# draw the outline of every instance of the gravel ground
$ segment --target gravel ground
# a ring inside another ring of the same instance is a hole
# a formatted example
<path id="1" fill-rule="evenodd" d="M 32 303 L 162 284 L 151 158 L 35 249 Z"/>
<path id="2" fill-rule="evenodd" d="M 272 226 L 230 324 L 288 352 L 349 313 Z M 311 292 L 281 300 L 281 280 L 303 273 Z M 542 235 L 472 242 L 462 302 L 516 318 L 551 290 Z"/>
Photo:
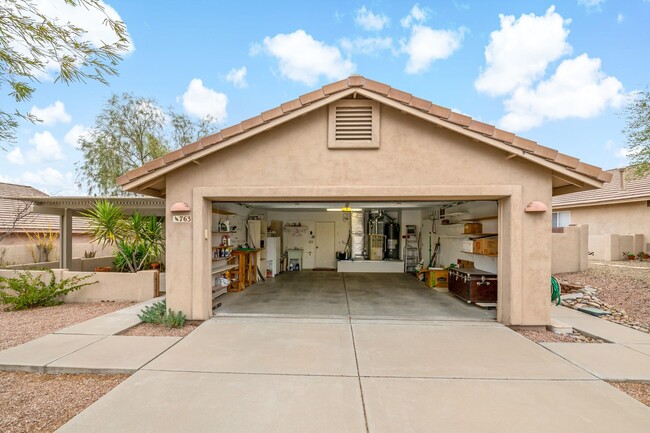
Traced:
<path id="1" fill-rule="evenodd" d="M 53 432 L 70 419 L 90 405 L 127 378 L 129 375 L 51 374 L 44 374 L 17 372 L 0 372 L 0 432 L 9 433 Z"/>
<path id="2" fill-rule="evenodd" d="M 573 334 L 559 334 L 546 330 L 538 331 L 536 330 L 512 329 L 525 337 L 537 343 L 554 342 L 583 343 L 602 343 L 603 341 L 599 339 L 595 339 L 576 332 L 571 333 Z"/>
<path id="3" fill-rule="evenodd" d="M 629 395 L 644 404 L 650 407 L 650 384 L 644 383 L 622 382 L 608 382 L 613 386 Z"/>
<path id="4" fill-rule="evenodd" d="M 557 274 L 558 279 L 570 282 L 571 284 L 594 287 L 597 291 L 598 298 L 624 312 L 633 321 L 645 324 L 650 324 L 650 262 L 619 262 L 591 262 L 589 268 L 586 272 Z"/>
<path id="5" fill-rule="evenodd" d="M 51 333 L 65 327 L 133 305 L 132 303 L 103 302 L 101 303 L 77 304 L 64 304 L 56 306 L 17 311 L 8 311 L 0 305 L 0 351 Z"/>
<path id="6" fill-rule="evenodd" d="M 120 335 L 131 336 L 166 336 L 183 337 L 189 334 L 201 324 L 199 323 L 187 323 L 183 328 L 168 328 L 164 326 L 148 323 L 141 323 L 141 324 L 129 329 Z"/>

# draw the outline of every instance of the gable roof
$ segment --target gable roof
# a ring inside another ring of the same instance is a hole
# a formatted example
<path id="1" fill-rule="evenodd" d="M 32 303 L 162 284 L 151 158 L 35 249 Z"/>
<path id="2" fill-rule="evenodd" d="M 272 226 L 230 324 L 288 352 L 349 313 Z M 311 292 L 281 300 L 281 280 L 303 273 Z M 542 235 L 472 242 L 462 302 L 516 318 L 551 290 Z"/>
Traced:
<path id="1" fill-rule="evenodd" d="M 153 187 L 168 172 L 270 128 L 276 126 L 308 112 L 354 94 L 358 94 L 394 107 L 487 144 L 497 147 L 507 152 L 547 167 L 557 174 L 560 184 L 554 190 L 554 194 L 601 187 L 603 183 L 611 181 L 611 174 L 599 168 L 509 132 L 438 105 L 387 85 L 358 75 L 353 75 L 346 79 L 329 84 L 265 112 L 180 148 L 128 172 L 117 178 L 117 183 L 126 190 L 151 195 L 165 195 Z"/>
<path id="2" fill-rule="evenodd" d="M 602 189 L 583 191 L 562 195 L 553 198 L 552 205 L 554 209 L 584 206 L 590 206 L 626 202 L 643 201 L 650 200 L 650 173 L 645 176 L 640 178 L 630 177 L 629 173 L 630 167 L 626 168 L 607 170 L 612 175 L 612 179 L 610 183 L 604 185 Z"/>

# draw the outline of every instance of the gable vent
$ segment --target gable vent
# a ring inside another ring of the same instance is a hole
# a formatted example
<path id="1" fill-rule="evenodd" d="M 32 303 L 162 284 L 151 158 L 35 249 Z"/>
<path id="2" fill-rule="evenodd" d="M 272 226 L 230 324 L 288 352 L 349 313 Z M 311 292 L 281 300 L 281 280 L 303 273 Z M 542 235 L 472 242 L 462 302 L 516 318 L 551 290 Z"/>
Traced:
<path id="1" fill-rule="evenodd" d="M 379 148 L 379 105 L 376 101 L 366 100 L 345 99 L 336 102 L 330 105 L 329 112 L 328 145 L 329 149 L 375 149 Z"/>
<path id="2" fill-rule="evenodd" d="M 371 106 L 367 105 L 365 106 L 337 106 L 335 113 L 335 140 L 372 140 L 372 132 L 373 114 Z"/>

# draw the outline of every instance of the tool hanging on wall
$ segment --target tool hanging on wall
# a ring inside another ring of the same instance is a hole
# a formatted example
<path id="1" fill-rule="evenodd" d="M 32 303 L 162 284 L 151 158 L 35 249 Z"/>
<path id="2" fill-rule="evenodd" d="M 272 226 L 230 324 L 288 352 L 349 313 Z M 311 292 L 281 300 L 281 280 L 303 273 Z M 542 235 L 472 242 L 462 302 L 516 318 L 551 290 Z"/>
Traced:
<path id="1" fill-rule="evenodd" d="M 429 268 L 434 268 L 439 257 L 441 247 L 440 242 L 440 237 L 438 237 L 438 239 L 434 249 L 433 254 L 429 263 Z"/>

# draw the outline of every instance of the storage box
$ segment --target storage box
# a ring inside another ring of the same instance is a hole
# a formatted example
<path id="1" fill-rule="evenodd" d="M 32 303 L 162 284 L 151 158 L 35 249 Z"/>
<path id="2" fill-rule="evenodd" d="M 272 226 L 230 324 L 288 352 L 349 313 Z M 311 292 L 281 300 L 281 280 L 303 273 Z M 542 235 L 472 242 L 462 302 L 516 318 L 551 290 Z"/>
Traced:
<path id="1" fill-rule="evenodd" d="M 477 254 L 489 255 L 494 256 L 498 254 L 498 238 L 482 238 L 474 240 L 473 248 L 473 252 Z"/>
<path id="2" fill-rule="evenodd" d="M 497 302 L 498 283 L 496 275 L 485 271 L 469 268 L 467 269 L 449 269 L 449 291 L 467 302 Z"/>
<path id="3" fill-rule="evenodd" d="M 475 242 L 471 240 L 464 240 L 462 241 L 461 250 L 462 252 L 471 253 L 475 252 L 474 248 Z"/>
<path id="4" fill-rule="evenodd" d="M 481 234 L 482 232 L 482 224 L 480 223 L 466 223 L 464 226 L 464 234 Z"/>

